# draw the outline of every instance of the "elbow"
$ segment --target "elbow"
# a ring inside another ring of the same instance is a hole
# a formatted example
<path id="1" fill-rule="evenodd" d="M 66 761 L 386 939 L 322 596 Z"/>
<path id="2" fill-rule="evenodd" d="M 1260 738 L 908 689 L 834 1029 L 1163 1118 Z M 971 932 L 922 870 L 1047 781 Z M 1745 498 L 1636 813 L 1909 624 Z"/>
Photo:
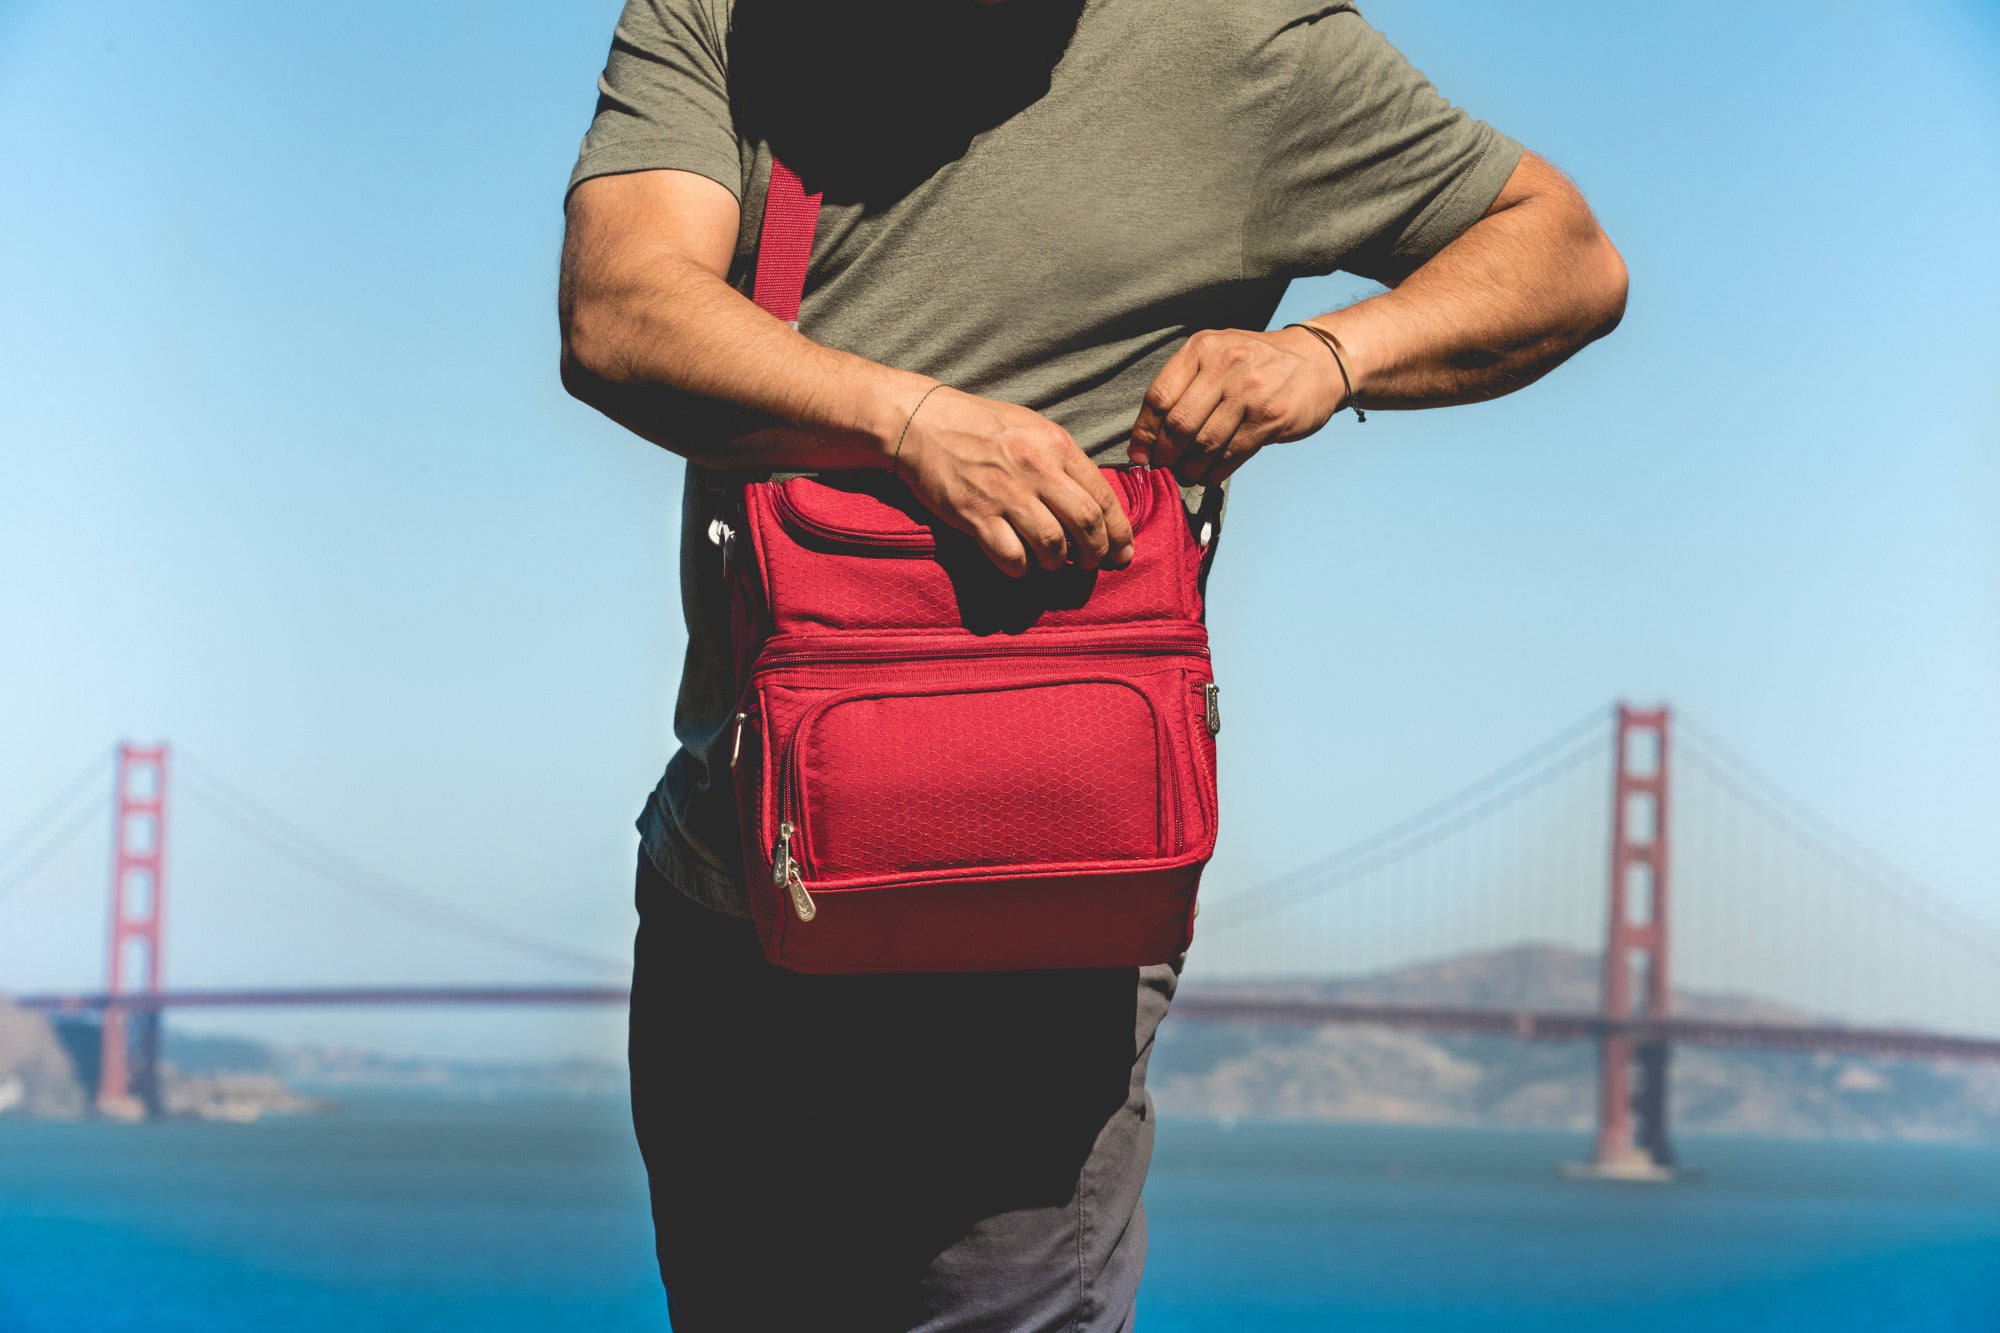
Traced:
<path id="1" fill-rule="evenodd" d="M 602 331 L 602 320 L 578 303 L 566 302 L 561 314 L 559 372 L 563 388 L 573 397 L 589 406 L 602 408 L 606 390 L 616 379 L 611 355 Z"/>
<path id="2" fill-rule="evenodd" d="M 684 456 L 694 457 L 682 436 L 685 431 L 672 420 L 699 409 L 694 402 L 669 386 L 650 379 L 635 363 L 631 331 L 611 309 L 565 300 L 560 313 L 559 378 L 564 389 L 572 398 L 645 439 Z"/>
<path id="3" fill-rule="evenodd" d="M 559 374 L 562 387 L 570 396 L 587 405 L 596 406 L 603 381 L 588 368 L 568 336 L 564 336 L 559 359 Z"/>
<path id="4" fill-rule="evenodd" d="M 1629 273 L 1622 256 L 1601 228 L 1593 227 L 1587 266 L 1591 313 L 1588 338 L 1593 341 L 1612 333 L 1622 321 L 1625 312 L 1629 287 Z"/>

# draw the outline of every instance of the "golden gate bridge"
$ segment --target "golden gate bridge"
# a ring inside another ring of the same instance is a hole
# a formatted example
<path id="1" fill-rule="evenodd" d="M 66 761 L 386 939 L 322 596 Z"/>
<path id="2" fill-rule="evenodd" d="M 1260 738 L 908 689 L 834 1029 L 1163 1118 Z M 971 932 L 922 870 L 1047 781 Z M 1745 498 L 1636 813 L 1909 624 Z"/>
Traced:
<path id="1" fill-rule="evenodd" d="M 1590 1041 L 1598 1054 L 1597 1129 L 1588 1173 L 1633 1178 L 1669 1177 L 1675 1161 L 1669 1129 L 1671 1050 L 1690 1045 L 1917 1060 L 2000 1062 L 2000 935 L 1856 844 L 1707 732 L 1666 709 L 1619 706 L 1592 714 L 1432 807 L 1318 861 L 1243 890 L 1207 885 L 1188 984 L 1173 1007 L 1179 1021 L 1288 1025 L 1362 1024 L 1533 1041 Z M 0 849 L 0 899 L 21 885 L 104 811 L 92 796 L 110 767 L 112 842 L 107 967 L 102 989 L 14 995 L 12 1003 L 56 1015 L 97 1016 L 96 1106 L 126 1118 L 158 1112 L 161 1016 L 168 1009 L 368 1005 L 625 1004 L 623 983 L 170 988 L 164 984 L 169 748 L 123 744 L 94 762 Z M 443 932 L 604 975 L 629 965 L 508 926 L 373 872 L 265 806 L 219 773 L 183 754 L 171 767 L 180 798 L 330 885 Z M 1597 993 L 1557 1005 L 1530 1003 L 1530 977 L 1511 995 L 1449 996 L 1405 994 L 1369 981 L 1390 959 L 1442 960 L 1529 940 L 1597 948 L 1601 961 Z M 1728 1014 L 1684 1008 L 1675 979 L 1688 965 L 1747 999 Z"/>

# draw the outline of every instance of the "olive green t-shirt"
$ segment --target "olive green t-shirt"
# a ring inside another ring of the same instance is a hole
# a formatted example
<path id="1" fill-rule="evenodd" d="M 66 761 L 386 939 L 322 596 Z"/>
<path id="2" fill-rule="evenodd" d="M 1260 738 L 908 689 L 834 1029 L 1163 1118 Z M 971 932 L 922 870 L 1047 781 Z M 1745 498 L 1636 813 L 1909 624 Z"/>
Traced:
<path id="1" fill-rule="evenodd" d="M 743 204 L 733 281 L 747 291 L 773 151 L 825 196 L 800 313 L 800 330 L 822 343 L 1047 414 L 1101 462 L 1118 462 L 1145 389 L 1169 357 L 1199 328 L 1266 328 L 1291 278 L 1345 270 L 1393 284 L 1483 216 L 1518 160 L 1519 146 L 1450 104 L 1348 5 L 1295 0 L 860 0 L 627 0 L 571 184 L 602 175 L 670 167 L 716 179 Z M 644 847 L 663 875 L 699 902 L 739 915 L 746 911 L 727 757 L 734 709 L 728 611 L 719 551 L 707 539 L 732 475 L 689 465 L 682 511 L 681 597 L 689 641 L 674 723 L 681 744 L 639 820 Z"/>

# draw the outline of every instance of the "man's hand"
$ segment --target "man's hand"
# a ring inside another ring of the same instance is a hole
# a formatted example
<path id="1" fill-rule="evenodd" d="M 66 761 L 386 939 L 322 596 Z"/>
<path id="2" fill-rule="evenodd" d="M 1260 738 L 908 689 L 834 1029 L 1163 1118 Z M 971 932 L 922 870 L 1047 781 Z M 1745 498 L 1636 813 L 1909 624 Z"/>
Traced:
<path id="1" fill-rule="evenodd" d="M 1135 551 L 1131 524 L 1106 479 L 1065 430 L 1032 410 L 939 387 L 926 396 L 904 433 L 895 468 L 923 504 L 947 522 L 974 537 L 994 564 L 1010 576 L 1023 576 L 1033 563 L 1052 570 L 1067 562 L 1116 568 L 1129 564 Z"/>
<path id="2" fill-rule="evenodd" d="M 1426 408 L 1491 399 L 1528 384 L 1619 323 L 1627 295 L 1626 267 L 1572 183 L 1534 153 L 1525 153 L 1483 217 L 1388 291 L 1312 321 L 1339 338 L 1355 381 L 1349 387 L 1330 351 L 1304 330 L 1197 332 L 1163 368 L 1146 394 L 1128 446 L 1133 462 L 1169 467 L 1183 484 L 1222 481 L 1267 442 L 1299 439 L 1322 426 L 1350 391 L 1366 409 Z"/>
<path id="3" fill-rule="evenodd" d="M 1330 352 L 1306 330 L 1285 329 L 1276 331 L 1208 330 L 1196 332 L 1160 371 L 1146 393 L 1127 447 L 1132 463 L 1169 468 L 1182 485 L 1220 483 L 1268 443 L 1298 440 L 1320 429 L 1341 405 L 1346 388 Z"/>

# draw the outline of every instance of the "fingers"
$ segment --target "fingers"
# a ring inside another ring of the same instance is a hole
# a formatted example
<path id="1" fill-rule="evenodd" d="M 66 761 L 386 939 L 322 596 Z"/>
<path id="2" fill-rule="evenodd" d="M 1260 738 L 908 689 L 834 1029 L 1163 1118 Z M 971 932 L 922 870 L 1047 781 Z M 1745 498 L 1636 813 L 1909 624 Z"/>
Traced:
<path id="1" fill-rule="evenodd" d="M 1128 445 L 1128 455 L 1141 464 L 1169 468 L 1183 485 L 1199 484 L 1205 478 L 1249 413 L 1249 405 L 1265 386 L 1253 363 L 1261 349 L 1237 335 L 1206 330 L 1195 333 L 1160 372 L 1146 394 L 1133 434 L 1137 454 Z"/>
<path id="2" fill-rule="evenodd" d="M 1101 539 L 1090 536 L 1071 526 L 1072 533 L 1083 538 L 1079 555 L 1080 563 L 1121 568 L 1129 564 L 1135 551 L 1134 535 L 1129 517 L 1102 471 L 1079 448 L 1067 460 L 1067 478 L 1076 488 L 1068 502 L 1088 506 L 1084 517 L 1086 524 L 1094 517 L 1101 530 Z M 1069 515 L 1059 506 L 1054 511 L 1069 525 Z"/>
<path id="3" fill-rule="evenodd" d="M 1003 573 L 1013 578 L 1025 577 L 1030 564 L 1026 549 L 1013 526 L 1004 519 L 991 518 L 972 526 L 971 533 L 990 561 Z"/>
<path id="4" fill-rule="evenodd" d="M 1007 518 L 1031 559 L 1048 571 L 1072 562 L 1092 569 L 1108 563 L 1118 568 L 1130 562 L 1134 542 L 1129 521 L 1105 477 L 1067 433 L 1051 424 L 1043 447 L 1027 466 L 1029 492 L 1008 508 Z"/>
<path id="5" fill-rule="evenodd" d="M 1031 557 L 1044 571 L 1060 569 L 1068 560 L 1070 539 L 1065 527 L 1045 503 L 1037 502 L 1025 506 L 1009 519 Z"/>
<path id="6" fill-rule="evenodd" d="M 1231 443 L 1211 464 L 1201 484 L 1216 485 L 1225 481 L 1253 457 L 1267 440 L 1257 440 L 1240 430 Z"/>
<path id="7" fill-rule="evenodd" d="M 1177 350 L 1156 376 L 1145 395 L 1128 444 L 1128 456 L 1133 463 L 1142 466 L 1172 466 L 1174 445 L 1166 438 L 1164 420 L 1200 371 L 1200 347 L 1194 339 Z"/>
<path id="8" fill-rule="evenodd" d="M 1190 464 L 1194 456 L 1204 452 L 1197 436 L 1211 416 L 1225 403 L 1226 385 L 1221 375 L 1205 365 L 1162 416 L 1159 431 L 1160 446 L 1153 451 L 1152 465 L 1174 469 L 1177 473 Z"/>
<path id="9" fill-rule="evenodd" d="M 1109 547 L 1107 522 L 1102 507 L 1067 476 L 1056 478 L 1041 500 L 1063 529 L 1063 556 L 1065 561 L 1095 568 L 1103 562 Z"/>
<path id="10" fill-rule="evenodd" d="M 1197 485 L 1207 481 L 1212 468 L 1224 454 L 1238 433 L 1247 424 L 1247 408 L 1239 399 L 1225 395 L 1220 398 L 1208 415 L 1192 432 L 1189 447 L 1181 452 L 1173 469 L 1177 480 L 1184 485 Z"/>
<path id="11" fill-rule="evenodd" d="M 917 498 L 948 524 L 970 534 L 998 570 L 1018 578 L 1037 566 L 1050 571 L 1072 562 L 1090 567 L 1124 567 L 1133 558 L 1134 538 L 1131 523 L 1110 483 L 1063 428 L 1030 409 L 947 392 L 932 400 L 936 408 L 913 421 L 901 455 L 903 476 Z"/>
<path id="12" fill-rule="evenodd" d="M 1024 495 L 997 520 L 976 526 L 972 531 L 996 566 L 1012 577 L 1024 576 L 1032 565 L 1051 572 L 1071 563 L 1094 568 L 1104 564 L 1116 568 L 1130 563 L 1134 545 L 1130 522 L 1101 473 L 1078 453 L 1094 487 L 1087 487 L 1081 479 L 1062 474 L 1048 479 L 1041 492 Z"/>
<path id="13" fill-rule="evenodd" d="M 1128 454 L 1135 463 L 1170 469 L 1182 485 L 1211 484 L 1227 479 L 1268 442 L 1304 438 L 1323 426 L 1345 393 L 1345 384 L 1334 385 L 1337 369 L 1325 358 L 1301 355 L 1310 349 L 1311 335 L 1292 331 L 1204 330 L 1194 334 L 1166 363 L 1148 390 L 1132 430 Z"/>

